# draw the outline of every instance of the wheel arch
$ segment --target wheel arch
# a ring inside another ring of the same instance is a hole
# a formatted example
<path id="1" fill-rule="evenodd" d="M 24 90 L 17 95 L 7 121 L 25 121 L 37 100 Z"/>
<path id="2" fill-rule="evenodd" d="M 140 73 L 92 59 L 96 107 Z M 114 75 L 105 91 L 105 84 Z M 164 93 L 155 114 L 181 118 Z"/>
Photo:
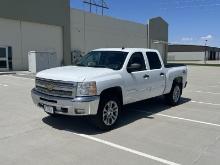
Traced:
<path id="1" fill-rule="evenodd" d="M 102 98 L 106 95 L 116 95 L 119 99 L 122 106 L 123 104 L 123 97 L 122 88 L 119 86 L 114 86 L 116 87 L 111 87 L 103 90 L 100 95 L 100 98 Z"/>
<path id="2" fill-rule="evenodd" d="M 182 95 L 183 82 L 183 77 L 179 76 L 181 77 L 178 77 L 174 78 L 173 83 L 172 81 L 172 86 L 171 86 L 172 88 L 174 84 L 179 84 L 181 88 L 181 93 Z"/>

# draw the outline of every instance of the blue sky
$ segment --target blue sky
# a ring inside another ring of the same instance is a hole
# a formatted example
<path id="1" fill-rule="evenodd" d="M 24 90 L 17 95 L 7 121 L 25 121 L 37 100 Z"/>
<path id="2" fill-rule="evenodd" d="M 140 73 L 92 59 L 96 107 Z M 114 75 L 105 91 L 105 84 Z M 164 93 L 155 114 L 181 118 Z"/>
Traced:
<path id="1" fill-rule="evenodd" d="M 220 47 L 220 0 L 138 0 L 134 1 L 130 0 L 105 0 L 110 8 L 110 10 L 105 11 L 105 15 L 136 22 L 146 24 L 149 18 L 160 16 L 164 18 L 169 24 L 169 42 L 172 43 L 197 44 L 204 44 L 206 39 L 208 40 L 208 45 L 212 46 L 216 46 Z M 71 0 L 71 7 L 86 10 L 88 11 L 89 8 L 83 4 L 81 0 Z M 96 8 L 93 8 L 94 13 Z M 100 0 L 95 0 L 98 2 Z"/>

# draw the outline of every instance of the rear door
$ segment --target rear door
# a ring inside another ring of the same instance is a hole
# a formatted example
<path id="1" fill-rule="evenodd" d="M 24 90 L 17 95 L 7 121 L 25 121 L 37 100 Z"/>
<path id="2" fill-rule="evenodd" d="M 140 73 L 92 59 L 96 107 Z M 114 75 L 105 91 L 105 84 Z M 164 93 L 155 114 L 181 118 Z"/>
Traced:
<path id="1" fill-rule="evenodd" d="M 145 57 L 144 57 L 142 52 L 137 52 L 132 54 L 127 65 L 128 68 L 132 63 L 140 64 L 141 66 L 141 68 L 137 71 L 130 73 L 126 72 L 124 75 L 124 78 L 126 86 L 126 103 L 129 103 L 146 99 L 150 96 L 148 96 L 149 87 L 148 80 Z"/>
<path id="2" fill-rule="evenodd" d="M 156 52 L 146 52 L 146 56 L 148 60 L 148 69 L 147 74 L 149 75 L 149 79 L 148 84 L 149 82 L 151 90 L 150 95 L 150 97 L 154 97 L 162 95 L 164 91 L 165 87 L 165 80 L 166 82 L 165 73 L 164 74 L 163 69 L 159 56 Z"/>

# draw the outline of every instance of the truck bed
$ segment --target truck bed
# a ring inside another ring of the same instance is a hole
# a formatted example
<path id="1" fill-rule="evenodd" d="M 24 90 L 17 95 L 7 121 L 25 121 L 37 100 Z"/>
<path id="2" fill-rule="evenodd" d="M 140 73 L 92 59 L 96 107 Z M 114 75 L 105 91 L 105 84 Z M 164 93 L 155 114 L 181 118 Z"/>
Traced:
<path id="1" fill-rule="evenodd" d="M 179 67 L 185 66 L 187 65 L 181 64 L 176 64 L 172 63 L 170 64 L 166 64 L 165 67 L 166 68 Z"/>

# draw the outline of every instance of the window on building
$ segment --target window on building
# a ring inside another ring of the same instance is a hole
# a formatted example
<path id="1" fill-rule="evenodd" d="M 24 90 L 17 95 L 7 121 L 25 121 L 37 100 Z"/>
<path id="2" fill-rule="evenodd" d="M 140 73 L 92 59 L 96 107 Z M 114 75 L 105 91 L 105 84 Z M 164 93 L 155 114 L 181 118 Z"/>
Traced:
<path id="1" fill-rule="evenodd" d="M 12 62 L 12 47 L 8 47 L 8 58 L 9 70 L 12 70 L 13 69 Z"/>

